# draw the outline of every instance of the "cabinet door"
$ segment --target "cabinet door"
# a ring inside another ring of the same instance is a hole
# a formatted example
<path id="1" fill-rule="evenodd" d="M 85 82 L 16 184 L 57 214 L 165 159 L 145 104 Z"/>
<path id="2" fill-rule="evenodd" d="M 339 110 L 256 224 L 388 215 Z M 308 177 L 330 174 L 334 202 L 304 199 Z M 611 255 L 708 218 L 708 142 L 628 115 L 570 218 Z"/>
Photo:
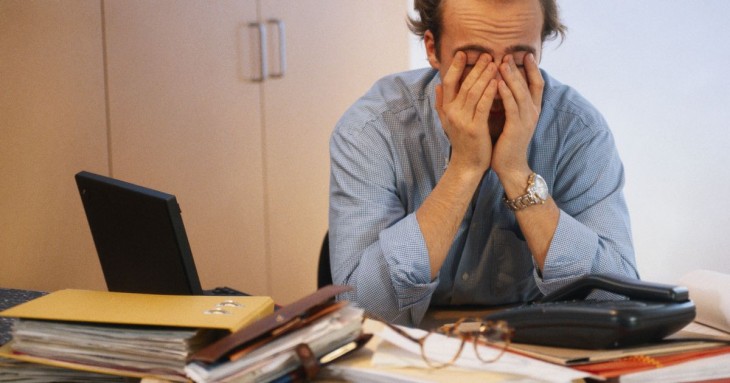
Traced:
<path id="1" fill-rule="evenodd" d="M 262 129 L 260 107 L 260 84 L 249 80 L 257 56 L 251 46 L 258 33 L 248 25 L 257 20 L 256 0 L 204 1 L 174 1 L 121 0 L 105 2 L 106 39 L 108 70 L 109 112 L 111 124 L 111 164 L 114 177 L 175 194 L 179 202 L 203 288 L 226 285 L 254 294 L 268 294 L 264 236 Z"/>
<path id="2" fill-rule="evenodd" d="M 285 24 L 286 72 L 281 79 L 273 78 L 264 83 L 264 145 L 267 204 L 269 217 L 272 293 L 282 304 L 300 297 L 303 291 L 312 291 L 316 285 L 316 266 L 322 240 L 328 225 L 329 160 L 329 137 L 335 124 L 345 110 L 379 78 L 390 73 L 408 69 L 408 33 L 405 21 L 408 2 L 388 0 L 262 0 L 262 21 L 277 19 Z M 271 72 L 278 72 L 277 42 L 269 45 Z M 269 36 L 276 37 L 276 28 L 270 23 Z"/>
<path id="3" fill-rule="evenodd" d="M 66 2 L 3 0 L 0 4 L 0 180 L 0 260 L 0 286 L 53 291 L 62 288 L 103 289 L 105 285 L 73 176 L 82 169 L 104 173 L 107 168 L 106 118 L 105 114 L 102 30 L 100 2 L 96 0 Z"/>

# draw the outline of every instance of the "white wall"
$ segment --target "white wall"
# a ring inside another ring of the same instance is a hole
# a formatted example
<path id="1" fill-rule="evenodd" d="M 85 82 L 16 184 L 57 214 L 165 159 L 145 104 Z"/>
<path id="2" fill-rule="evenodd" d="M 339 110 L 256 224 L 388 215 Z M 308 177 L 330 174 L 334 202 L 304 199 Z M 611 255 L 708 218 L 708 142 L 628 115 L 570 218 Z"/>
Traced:
<path id="1" fill-rule="evenodd" d="M 632 219 L 635 249 L 639 269 L 642 279 L 663 282 L 676 282 L 679 277 L 690 270 L 701 268 L 730 273 L 730 100 L 730 28 L 725 24 L 730 13 L 730 1 L 720 0 L 685 1 L 681 0 L 559 0 L 563 22 L 570 28 L 566 39 L 560 47 L 555 43 L 546 44 L 541 66 L 559 80 L 574 87 L 602 111 L 613 131 L 626 169 L 627 181 L 625 191 Z M 419 67 L 427 65 L 420 42 L 414 39 L 412 66 Z"/>

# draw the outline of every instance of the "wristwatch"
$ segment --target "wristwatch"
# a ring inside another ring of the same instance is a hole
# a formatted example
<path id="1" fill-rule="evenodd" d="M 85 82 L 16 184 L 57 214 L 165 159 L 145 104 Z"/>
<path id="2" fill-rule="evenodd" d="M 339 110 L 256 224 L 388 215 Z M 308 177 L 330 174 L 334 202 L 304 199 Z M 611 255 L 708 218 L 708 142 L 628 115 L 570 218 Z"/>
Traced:
<path id="1" fill-rule="evenodd" d="M 533 172 L 529 177 L 526 190 L 526 194 L 519 196 L 512 200 L 509 200 L 505 193 L 504 200 L 505 204 L 513 211 L 520 210 L 536 204 L 543 204 L 547 199 L 549 197 L 547 184 L 541 176 Z"/>

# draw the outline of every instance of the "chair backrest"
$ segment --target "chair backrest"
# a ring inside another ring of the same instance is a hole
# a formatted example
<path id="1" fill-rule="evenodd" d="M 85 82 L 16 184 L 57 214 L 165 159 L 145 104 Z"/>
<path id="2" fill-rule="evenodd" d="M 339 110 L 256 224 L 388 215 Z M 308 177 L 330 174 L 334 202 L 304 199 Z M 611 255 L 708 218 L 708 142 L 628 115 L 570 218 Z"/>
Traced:
<path id="1" fill-rule="evenodd" d="M 324 239 L 321 248 L 318 265 L 318 272 L 317 287 L 321 288 L 328 285 L 331 285 L 333 282 L 331 274 L 329 245 L 328 232 L 324 235 Z"/>

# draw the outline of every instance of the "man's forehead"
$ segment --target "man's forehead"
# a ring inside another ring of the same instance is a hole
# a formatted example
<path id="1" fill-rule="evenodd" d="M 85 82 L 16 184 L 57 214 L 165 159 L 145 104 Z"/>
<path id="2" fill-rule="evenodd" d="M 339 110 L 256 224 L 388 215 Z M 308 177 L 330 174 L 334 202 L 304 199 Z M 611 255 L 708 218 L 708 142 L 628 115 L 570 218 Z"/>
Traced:
<path id="1" fill-rule="evenodd" d="M 472 32 L 477 33 L 481 32 L 502 35 L 516 35 L 534 32 L 539 34 L 542 28 L 543 14 L 539 0 L 447 0 L 444 5 L 442 22 L 445 32 L 464 33 Z"/>
<path id="2" fill-rule="evenodd" d="M 456 50 L 482 52 L 492 54 L 512 53 L 524 51 L 535 53 L 541 43 L 541 33 L 543 20 L 542 9 L 538 0 L 517 0 L 505 2 L 501 0 L 447 0 L 443 15 L 443 33 L 442 37 L 451 41 L 456 45 L 450 47 Z M 499 52 L 491 51 L 498 48 Z"/>

